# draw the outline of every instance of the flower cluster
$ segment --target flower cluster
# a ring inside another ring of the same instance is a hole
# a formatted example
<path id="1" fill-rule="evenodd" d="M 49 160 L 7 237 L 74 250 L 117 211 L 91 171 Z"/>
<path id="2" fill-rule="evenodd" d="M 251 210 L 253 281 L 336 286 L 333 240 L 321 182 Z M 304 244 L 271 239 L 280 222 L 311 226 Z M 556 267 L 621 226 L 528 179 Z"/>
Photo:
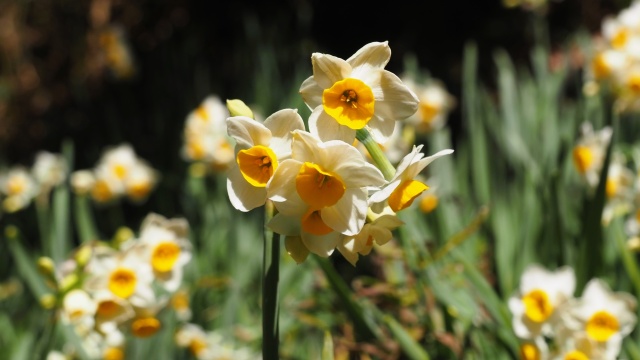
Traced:
<path id="1" fill-rule="evenodd" d="M 186 119 L 184 131 L 184 144 L 182 150 L 182 155 L 184 159 L 188 161 L 204 163 L 210 166 L 211 170 L 218 172 L 226 170 L 231 166 L 234 160 L 234 140 L 227 135 L 225 121 L 229 116 L 229 112 L 220 99 L 216 96 L 211 95 L 202 101 L 202 103 L 194 110 L 189 113 Z"/>
<path id="2" fill-rule="evenodd" d="M 445 126 L 449 112 L 456 106 L 456 100 L 446 89 L 442 82 L 434 79 L 424 82 L 419 82 L 412 78 L 407 76 L 403 76 L 403 82 L 418 96 L 419 102 L 418 111 L 413 115 L 407 118 L 406 123 L 413 126 L 418 134 L 428 133 L 439 130 Z"/>
<path id="3" fill-rule="evenodd" d="M 612 292 L 606 283 L 599 279 L 593 279 L 588 282 L 580 298 L 573 298 L 575 287 L 575 276 L 572 268 L 562 267 L 553 272 L 535 264 L 529 266 L 522 275 L 519 290 L 509 300 L 508 304 L 513 316 L 513 331 L 522 340 L 521 359 L 616 359 L 621 347 L 623 338 L 632 331 L 636 323 L 636 299 L 629 294 L 621 292 Z M 546 339 L 552 340 L 550 346 Z"/>
<path id="4" fill-rule="evenodd" d="M 392 239 L 391 231 L 403 223 L 395 216 L 397 212 L 408 207 L 429 186 L 415 179 L 430 162 L 454 151 L 444 150 L 430 157 L 423 157 L 422 144 L 400 159 L 396 170 L 382 152 L 380 144 L 392 137 L 398 120 L 406 119 L 418 110 L 419 98 L 394 74 L 384 69 L 390 58 L 391 52 L 387 42 L 367 44 L 346 60 L 331 55 L 316 53 L 312 55 L 313 74 L 301 84 L 300 94 L 311 111 L 306 131 L 303 120 L 296 110 L 284 109 L 272 114 L 262 123 L 254 120 L 249 116 L 234 116 L 227 119 L 227 132 L 236 142 L 234 154 L 236 163 L 229 171 L 227 185 L 230 201 L 238 210 L 247 211 L 263 205 L 269 199 L 278 211 L 268 224 L 273 231 L 285 236 L 285 245 L 290 255 L 298 262 L 304 261 L 310 252 L 323 256 L 330 256 L 336 248 L 354 265 L 360 254 L 368 254 L 374 243 L 383 244 Z M 375 165 L 370 163 L 354 144 L 356 138 L 365 146 Z"/>
<path id="5" fill-rule="evenodd" d="M 36 154 L 35 160 L 31 169 L 18 165 L 10 168 L 0 173 L 0 200 L 3 196 L 2 205 L 3 209 L 8 212 L 13 212 L 21 210 L 28 206 L 34 198 L 39 197 L 44 201 L 48 201 L 48 196 L 52 188 L 61 184 L 66 180 L 68 169 L 66 161 L 60 154 L 56 154 L 44 151 L 42 151 Z"/>
<path id="6" fill-rule="evenodd" d="M 602 25 L 602 40 L 596 43 L 596 52 L 593 58 L 590 71 L 592 78 L 611 87 L 616 94 L 619 102 L 619 109 L 623 111 L 640 111 L 640 1 L 634 1 L 629 8 L 623 10 L 615 17 L 606 18 Z"/>
<path id="7" fill-rule="evenodd" d="M 149 214 L 143 222 L 137 239 L 130 231 L 120 232 L 112 244 L 98 242 L 82 246 L 76 251 L 74 256 L 56 268 L 49 258 L 41 258 L 39 265 L 50 287 L 56 291 L 55 302 L 59 309 L 59 316 L 64 322 L 72 325 L 76 333 L 82 338 L 84 351 L 92 358 L 123 358 L 125 335 L 130 334 L 139 337 L 147 337 L 156 333 L 161 326 L 158 314 L 167 307 L 172 295 L 181 285 L 184 266 L 189 262 L 192 256 L 191 245 L 188 239 L 188 225 L 185 219 L 168 219 L 156 214 Z"/>
<path id="8" fill-rule="evenodd" d="M 214 331 L 206 332 L 199 326 L 195 324 L 187 323 L 177 330 L 175 337 L 176 344 L 180 347 L 187 348 L 194 357 L 199 360 L 224 360 L 229 359 L 246 360 L 261 359 L 262 357 L 254 353 L 247 348 L 238 348 L 233 346 L 219 333 Z"/>
<path id="9" fill-rule="evenodd" d="M 129 144 L 122 144 L 115 147 L 107 148 L 93 170 L 79 170 L 71 174 L 71 186 L 77 194 L 89 194 L 97 203 L 108 203 L 125 196 L 130 200 L 136 202 L 141 202 L 145 200 L 156 185 L 159 175 L 146 161 L 139 158 Z"/>
<path id="10" fill-rule="evenodd" d="M 626 216 L 625 223 L 626 234 L 630 239 L 637 238 L 640 234 L 640 177 L 637 176 L 640 164 L 640 148 L 633 149 L 631 157 L 613 147 L 609 163 L 605 188 L 606 203 L 603 210 L 602 221 L 604 225 L 608 225 L 614 217 Z M 581 130 L 581 136 L 573 149 L 573 160 L 576 170 L 585 180 L 591 191 L 595 190 L 598 185 L 606 153 L 610 143 L 612 132 L 611 127 L 605 127 L 598 131 L 594 131 L 590 123 L 583 123 Z M 630 163 L 636 164 L 632 167 L 628 166 Z"/>

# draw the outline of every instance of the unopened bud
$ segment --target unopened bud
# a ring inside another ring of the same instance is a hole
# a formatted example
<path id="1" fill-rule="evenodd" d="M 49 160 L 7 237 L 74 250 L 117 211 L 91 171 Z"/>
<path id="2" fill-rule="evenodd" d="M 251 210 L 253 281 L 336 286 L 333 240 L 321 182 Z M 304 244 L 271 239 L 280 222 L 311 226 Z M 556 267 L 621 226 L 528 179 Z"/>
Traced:
<path id="1" fill-rule="evenodd" d="M 122 227 L 118 228 L 112 240 L 114 247 L 119 248 L 125 242 L 131 239 L 135 236 L 133 232 L 130 228 L 126 227 Z"/>
<path id="2" fill-rule="evenodd" d="M 242 100 L 236 99 L 226 100 L 227 107 L 231 116 L 244 116 L 254 118 L 253 112 Z"/>
<path id="3" fill-rule="evenodd" d="M 45 256 L 41 257 L 37 260 L 37 267 L 39 272 L 46 277 L 51 277 L 54 275 L 55 271 L 55 264 L 51 258 Z"/>
<path id="4" fill-rule="evenodd" d="M 48 310 L 54 308 L 56 304 L 56 299 L 55 295 L 49 293 L 42 296 L 41 296 L 39 300 L 40 304 L 43 308 Z"/>
<path id="5" fill-rule="evenodd" d="M 85 267 L 91 258 L 93 252 L 91 247 L 84 245 L 86 246 L 81 246 L 75 254 L 74 258 L 79 268 Z"/>

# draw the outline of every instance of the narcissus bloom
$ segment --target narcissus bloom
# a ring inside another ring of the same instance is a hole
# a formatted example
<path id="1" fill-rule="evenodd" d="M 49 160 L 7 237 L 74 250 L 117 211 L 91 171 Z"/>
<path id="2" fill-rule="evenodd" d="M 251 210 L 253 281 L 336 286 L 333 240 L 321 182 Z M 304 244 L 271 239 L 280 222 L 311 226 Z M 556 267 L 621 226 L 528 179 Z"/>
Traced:
<path id="1" fill-rule="evenodd" d="M 376 214 L 370 211 L 368 218 L 372 220 L 366 223 L 359 234 L 352 236 L 345 236 L 337 248 L 345 258 L 353 265 L 354 267 L 360 255 L 368 255 L 375 244 L 380 245 L 384 245 L 393 238 L 392 231 L 404 224 L 390 209 L 386 213 L 380 214 Z"/>
<path id="2" fill-rule="evenodd" d="M 573 161 L 577 171 L 581 175 L 585 178 L 590 187 L 594 188 L 598 185 L 600 173 L 604 160 L 607 148 L 611 139 L 612 131 L 611 127 L 605 127 L 595 133 L 591 123 L 586 122 L 581 125 L 581 132 L 579 140 L 573 149 Z"/>
<path id="3" fill-rule="evenodd" d="M 206 163 L 211 165 L 212 170 L 217 171 L 225 171 L 234 163 L 234 150 L 235 142 L 227 133 L 226 119 L 229 117 L 229 113 L 224 103 L 216 95 L 210 95 L 194 110 L 189 113 L 186 119 L 184 131 L 184 144 L 182 150 L 182 155 L 186 160 Z"/>
<path id="4" fill-rule="evenodd" d="M 142 258 L 146 260 L 151 265 L 156 279 L 167 291 L 172 292 L 176 291 L 182 282 L 183 267 L 192 259 L 191 244 L 187 238 L 188 234 L 188 223 L 183 219 L 167 219 L 160 215 L 151 213 L 147 216 L 142 224 L 138 241 L 134 243 L 132 250 L 138 252 Z"/>
<path id="5" fill-rule="evenodd" d="M 312 112 L 309 121 L 310 131 L 324 141 L 339 139 L 351 144 L 355 137 L 355 131 L 367 127 L 377 142 L 382 143 L 392 134 L 396 120 L 402 120 L 415 113 L 418 106 L 418 98 L 395 74 L 383 69 L 390 59 L 391 51 L 387 42 L 374 42 L 364 46 L 348 59 L 344 60 L 328 54 L 314 53 L 312 57 L 313 75 L 304 81 L 300 89 L 300 93 Z"/>
<path id="6" fill-rule="evenodd" d="M 446 123 L 448 114 L 456 104 L 455 98 L 447 92 L 444 86 L 440 81 L 432 80 L 428 83 L 419 83 L 408 77 L 403 77 L 403 82 L 418 95 L 419 102 L 418 111 L 413 115 L 407 118 L 406 123 L 415 127 L 417 133 L 427 133 L 441 129 Z"/>
<path id="7" fill-rule="evenodd" d="M 277 112 L 268 117 L 263 124 L 248 117 L 240 116 L 227 118 L 227 127 L 229 135 L 235 139 L 236 143 L 235 151 L 236 157 L 236 165 L 229 170 L 227 182 L 227 189 L 230 201 L 235 208 L 245 212 L 265 204 L 267 197 L 267 186 L 280 163 L 291 156 L 292 130 L 304 130 L 304 122 L 295 109 L 285 109 Z"/>
<path id="8" fill-rule="evenodd" d="M 0 194 L 4 194 L 6 197 L 3 201 L 3 208 L 8 212 L 13 212 L 18 211 L 28 206 L 39 191 L 38 185 L 29 171 L 25 168 L 21 166 L 15 166 L 0 175 Z"/>
<path id="9" fill-rule="evenodd" d="M 518 292 L 509 299 L 508 305 L 513 315 L 512 323 L 515 334 L 519 337 L 525 339 L 534 339 L 541 335 L 547 335 L 552 334 L 552 323 L 557 320 L 557 308 L 571 298 L 575 289 L 575 276 L 572 268 L 562 267 L 553 272 L 547 270 L 535 264 L 527 267 L 522 275 Z"/>
<path id="10" fill-rule="evenodd" d="M 361 153 L 351 145 L 338 140 L 323 142 L 306 132 L 297 130 L 293 132 L 292 158 L 280 163 L 267 190 L 268 196 L 282 215 L 297 218 L 301 225 L 303 242 L 307 234 L 318 236 L 328 235 L 334 232 L 346 235 L 357 235 L 364 225 L 367 209 L 368 189 L 382 186 L 385 182 L 380 170 L 365 161 Z M 327 256 L 334 250 L 325 248 L 321 255 Z"/>
<path id="11" fill-rule="evenodd" d="M 440 157 L 454 153 L 451 149 L 442 150 L 431 156 L 424 158 L 424 154 L 420 152 L 424 145 L 415 146 L 410 154 L 406 155 L 397 167 L 396 174 L 382 190 L 375 193 L 370 197 L 370 202 L 374 211 L 379 212 L 383 209 L 386 203 L 395 213 L 410 206 L 416 198 L 429 188 L 427 185 L 415 179 L 431 162 Z"/>
<path id="12" fill-rule="evenodd" d="M 599 279 L 593 279 L 587 283 L 581 298 L 572 300 L 566 304 L 561 313 L 563 323 L 568 329 L 578 332 L 585 332 L 587 337 L 608 354 L 607 358 L 617 358 L 623 338 L 632 331 L 637 321 L 635 313 L 637 304 L 636 300 L 632 295 L 622 292 L 612 292 L 607 284 Z"/>

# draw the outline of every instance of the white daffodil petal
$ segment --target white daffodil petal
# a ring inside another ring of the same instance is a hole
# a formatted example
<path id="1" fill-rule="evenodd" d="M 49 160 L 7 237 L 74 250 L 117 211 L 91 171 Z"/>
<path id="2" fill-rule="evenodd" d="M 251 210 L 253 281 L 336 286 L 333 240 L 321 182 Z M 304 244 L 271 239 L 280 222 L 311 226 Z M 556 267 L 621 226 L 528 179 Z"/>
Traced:
<path id="1" fill-rule="evenodd" d="M 399 179 L 394 181 L 393 181 L 386 186 L 382 189 L 372 194 L 369 200 L 369 203 L 374 204 L 383 202 L 387 199 L 388 199 L 392 192 L 401 184 L 401 180 Z"/>
<path id="2" fill-rule="evenodd" d="M 378 245 L 383 245 L 385 244 L 393 238 L 393 234 L 392 234 L 391 230 L 388 229 L 380 226 L 370 226 L 369 230 L 370 234 Z"/>
<path id="3" fill-rule="evenodd" d="M 351 66 L 344 60 L 331 55 L 318 53 L 313 53 L 312 58 L 313 76 L 315 80 L 322 89 L 330 88 L 334 83 L 347 77 L 351 71 Z"/>
<path id="4" fill-rule="evenodd" d="M 341 233 L 334 232 L 324 235 L 314 235 L 309 233 L 303 232 L 302 237 L 302 241 L 309 251 L 323 257 L 327 257 L 331 255 L 335 249 L 342 237 Z"/>
<path id="5" fill-rule="evenodd" d="M 310 133 L 303 131 L 293 131 L 292 150 L 292 158 L 298 160 L 308 162 L 312 162 L 317 163 L 317 150 L 322 142 L 317 138 Z"/>
<path id="6" fill-rule="evenodd" d="M 299 236 L 301 233 L 301 226 L 299 217 L 295 216 L 288 216 L 278 213 L 266 224 L 270 229 L 279 234 L 287 236 Z"/>
<path id="7" fill-rule="evenodd" d="M 391 51 L 387 41 L 383 42 L 373 42 L 366 45 L 359 49 L 356 53 L 346 60 L 352 67 L 354 73 L 357 73 L 362 67 L 367 68 L 363 71 L 369 71 L 373 68 L 383 69 L 389 61 L 391 56 Z"/>
<path id="8" fill-rule="evenodd" d="M 258 188 L 253 186 L 246 181 L 242 175 L 238 167 L 234 166 L 229 170 L 227 182 L 227 189 L 230 201 L 235 208 L 241 211 L 246 212 L 251 210 L 264 204 L 266 200 L 267 193 L 265 188 Z"/>
<path id="9" fill-rule="evenodd" d="M 343 240 L 343 243 L 338 245 L 337 249 L 343 256 L 351 265 L 355 266 L 359 258 L 359 254 L 357 252 L 353 251 L 353 244 L 354 240 L 352 237 L 351 239 L 347 239 Z"/>
<path id="10" fill-rule="evenodd" d="M 374 222 L 375 226 L 383 227 L 391 230 L 399 227 L 403 225 L 405 223 L 396 216 L 394 215 L 386 215 L 386 214 L 377 218 Z"/>
<path id="11" fill-rule="evenodd" d="M 378 143 L 385 143 L 392 135 L 395 128 L 396 121 L 392 118 L 384 118 L 376 114 L 374 114 L 366 127 L 369 131 L 373 139 Z"/>
<path id="12" fill-rule="evenodd" d="M 295 187 L 290 185 L 295 183 L 295 179 L 303 163 L 290 159 L 282 162 L 276 170 L 267 188 L 267 197 L 273 201 L 278 211 L 286 215 L 299 215 L 305 213 L 308 207 L 300 198 Z"/>
<path id="13" fill-rule="evenodd" d="M 355 138 L 355 130 L 345 126 L 341 125 L 335 121 L 335 119 L 325 112 L 323 106 L 318 106 L 313 111 L 309 118 L 309 131 L 315 136 L 324 141 L 335 140 L 340 140 L 350 144 Z"/>
<path id="14" fill-rule="evenodd" d="M 283 160 L 291 156 L 291 145 L 292 137 L 291 132 L 295 130 L 303 130 L 305 129 L 303 121 L 296 109 L 283 109 L 273 114 L 266 119 L 264 123 L 265 127 L 271 131 L 272 139 L 271 137 L 270 147 L 278 157 L 279 160 Z"/>
<path id="15" fill-rule="evenodd" d="M 255 120 L 244 116 L 238 116 L 234 117 L 231 117 L 226 120 L 228 135 L 235 139 L 239 148 L 249 148 L 255 145 L 259 145 L 268 146 L 271 140 L 271 133 L 267 127 Z"/>
<path id="16" fill-rule="evenodd" d="M 372 87 L 376 104 L 375 112 L 384 119 L 402 120 L 416 113 L 418 109 L 419 100 L 416 94 L 411 91 L 407 86 L 403 84 L 399 77 L 388 71 L 382 71 L 379 81 L 380 85 Z"/>
<path id="17" fill-rule="evenodd" d="M 313 76 L 309 76 L 302 84 L 299 91 L 305 103 L 309 108 L 311 110 L 315 109 L 317 106 L 322 105 L 323 88 L 321 88 L 315 80 Z"/>
<path id="18" fill-rule="evenodd" d="M 404 175 L 408 178 L 414 178 L 427 166 L 432 162 L 437 159 L 443 156 L 452 154 L 455 151 L 451 149 L 446 149 L 440 151 L 433 155 L 424 158 L 419 161 L 415 168 L 407 170 Z"/>
<path id="19" fill-rule="evenodd" d="M 366 217 L 367 203 L 367 192 L 359 189 L 346 189 L 344 196 L 333 206 L 324 208 L 320 210 L 321 217 L 324 223 L 337 232 L 347 235 L 355 235 L 359 233 L 364 225 Z"/>

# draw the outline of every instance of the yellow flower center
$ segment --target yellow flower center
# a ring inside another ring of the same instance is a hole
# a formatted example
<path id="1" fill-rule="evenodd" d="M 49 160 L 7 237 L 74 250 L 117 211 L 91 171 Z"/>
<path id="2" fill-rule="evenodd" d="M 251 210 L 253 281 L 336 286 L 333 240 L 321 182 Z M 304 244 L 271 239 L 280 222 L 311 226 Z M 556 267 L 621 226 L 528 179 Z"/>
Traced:
<path id="1" fill-rule="evenodd" d="M 391 194 L 388 199 L 388 203 L 391 209 L 395 212 L 402 210 L 408 207 L 413 203 L 414 199 L 420 195 L 421 193 L 429 188 L 427 185 L 415 180 L 411 180 L 402 182 Z"/>
<path id="2" fill-rule="evenodd" d="M 117 178 L 121 180 L 125 178 L 127 174 L 127 167 L 121 164 L 115 164 L 113 167 L 113 171 Z"/>
<path id="3" fill-rule="evenodd" d="M 185 291 L 178 291 L 173 295 L 171 303 L 174 309 L 178 311 L 186 310 L 189 309 L 189 296 L 187 292 Z"/>
<path id="4" fill-rule="evenodd" d="M 152 186 L 150 181 L 146 180 L 137 181 L 130 184 L 127 190 L 128 195 L 135 200 L 139 200 L 144 198 L 150 193 Z"/>
<path id="5" fill-rule="evenodd" d="M 429 213 L 433 211 L 437 206 L 439 201 L 439 199 L 436 195 L 432 194 L 428 194 L 424 196 L 423 196 L 420 202 L 420 210 L 425 213 Z"/>
<path id="6" fill-rule="evenodd" d="M 585 174 L 588 169 L 590 168 L 593 163 L 594 159 L 593 153 L 589 147 L 580 145 L 574 147 L 573 152 L 573 157 L 574 163 L 577 169 L 580 174 Z"/>
<path id="7" fill-rule="evenodd" d="M 7 195 L 11 196 L 18 195 L 24 192 L 26 188 L 26 182 L 24 178 L 19 176 L 13 176 L 7 180 Z"/>
<path id="8" fill-rule="evenodd" d="M 131 327 L 132 332 L 134 336 L 141 337 L 141 338 L 148 337 L 153 335 L 160 329 L 161 325 L 160 321 L 153 317 L 147 317 L 143 318 L 139 318 L 133 321 Z"/>
<path id="9" fill-rule="evenodd" d="M 568 353 L 564 356 L 564 360 L 589 360 L 589 357 L 585 354 L 583 352 L 576 350 L 574 350 Z"/>
<path id="10" fill-rule="evenodd" d="M 537 323 L 541 323 L 545 321 L 550 317 L 554 310 L 553 306 L 550 301 L 546 292 L 538 289 L 533 290 L 522 297 L 523 302 L 525 307 L 525 315 L 532 321 Z"/>
<path id="11" fill-rule="evenodd" d="M 209 115 L 206 110 L 204 106 L 200 105 L 196 110 L 196 114 L 198 118 L 204 122 L 208 122 L 209 118 Z"/>
<path id="12" fill-rule="evenodd" d="M 296 179 L 296 189 L 301 199 L 313 209 L 321 209 L 325 207 L 334 205 L 341 199 L 344 194 L 346 187 L 341 178 L 335 174 L 325 171 L 319 166 L 313 163 L 305 162 L 301 167 Z"/>
<path id="13" fill-rule="evenodd" d="M 192 137 L 194 138 L 189 139 L 187 143 L 187 154 L 191 159 L 196 160 L 202 160 L 205 156 L 205 149 L 200 138 Z"/>
<path id="14" fill-rule="evenodd" d="M 636 94 L 640 94 L 640 71 L 633 72 L 635 73 L 630 74 L 627 83 L 627 85 L 632 92 Z"/>
<path id="15" fill-rule="evenodd" d="M 540 357 L 541 358 L 539 349 L 534 344 L 530 343 L 525 343 L 520 346 L 520 358 L 523 360 L 540 360 Z"/>
<path id="16" fill-rule="evenodd" d="M 92 189 L 91 190 L 91 194 L 94 199 L 99 202 L 105 202 L 111 200 L 113 197 L 113 193 L 110 188 L 107 182 L 103 180 L 97 180 Z"/>
<path id="17" fill-rule="evenodd" d="M 323 105 L 324 111 L 336 120 L 340 124 L 346 126 L 352 129 L 362 129 L 369 121 L 373 117 L 375 100 L 373 92 L 369 86 L 360 80 L 352 78 L 347 78 L 334 83 L 332 87 L 323 91 Z"/>
<path id="18" fill-rule="evenodd" d="M 603 79 L 609 76 L 611 72 L 611 68 L 606 59 L 603 53 L 598 53 L 592 61 L 592 68 L 596 79 Z"/>
<path id="19" fill-rule="evenodd" d="M 112 272 L 109 278 L 108 287 L 111 292 L 117 296 L 123 298 L 127 298 L 131 296 L 134 292 L 136 285 L 137 280 L 135 272 L 127 268 L 118 268 Z"/>
<path id="20" fill-rule="evenodd" d="M 428 126 L 438 114 L 440 111 L 440 107 L 434 104 L 426 102 L 420 102 L 419 107 L 420 114 L 422 123 Z"/>
<path id="21" fill-rule="evenodd" d="M 207 344 L 205 340 L 203 339 L 197 338 L 193 338 L 195 339 L 192 339 L 189 345 L 189 349 L 193 355 L 197 357 L 200 353 L 201 353 L 207 348 Z"/>
<path id="22" fill-rule="evenodd" d="M 325 235 L 333 231 L 330 227 L 325 224 L 321 217 L 319 210 L 310 210 L 305 214 L 303 216 L 301 222 L 303 230 L 308 233 L 316 235 Z"/>
<path id="23" fill-rule="evenodd" d="M 97 315 L 106 318 L 110 318 L 114 317 L 118 313 L 120 309 L 120 305 L 115 302 L 116 301 L 110 300 L 106 300 L 100 302 L 97 307 Z"/>
<path id="24" fill-rule="evenodd" d="M 245 150 L 241 150 L 237 155 L 237 161 L 240 170 L 245 180 L 255 187 L 266 187 L 267 183 L 272 176 L 278 165 L 277 155 L 269 148 L 261 145 L 257 145 Z"/>
<path id="25" fill-rule="evenodd" d="M 106 349 L 105 349 L 103 353 L 103 360 L 122 360 L 126 357 L 124 357 L 124 352 L 121 348 L 115 347 L 110 347 Z"/>
<path id="26" fill-rule="evenodd" d="M 179 246 L 173 242 L 165 241 L 160 243 L 153 249 L 151 257 L 151 263 L 154 270 L 160 272 L 166 272 L 171 270 L 175 264 L 179 256 L 181 251 Z"/>
<path id="27" fill-rule="evenodd" d="M 605 342 L 613 335 L 618 332 L 620 327 L 617 319 L 607 311 L 602 310 L 594 313 L 585 325 L 585 329 L 589 337 L 594 340 L 600 342 Z"/>
<path id="28" fill-rule="evenodd" d="M 613 48 L 618 49 L 619 49 L 625 46 L 627 42 L 629 37 L 629 33 L 628 29 L 624 28 L 620 28 L 614 35 L 611 40 L 611 44 Z"/>
<path id="29" fill-rule="evenodd" d="M 615 196 L 617 192 L 618 188 L 618 182 L 616 179 L 608 178 L 605 185 L 605 191 L 607 198 L 611 198 Z"/>

